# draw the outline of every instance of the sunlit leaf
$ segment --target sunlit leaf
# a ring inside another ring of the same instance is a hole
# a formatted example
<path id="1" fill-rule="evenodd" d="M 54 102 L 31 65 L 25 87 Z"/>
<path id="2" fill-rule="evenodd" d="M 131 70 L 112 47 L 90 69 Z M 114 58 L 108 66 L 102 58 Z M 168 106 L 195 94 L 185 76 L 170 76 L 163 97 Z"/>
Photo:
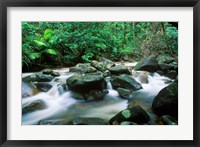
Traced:
<path id="1" fill-rule="evenodd" d="M 36 60 L 34 59 L 40 58 L 41 54 L 39 53 L 31 53 L 30 52 L 29 57 L 31 60 Z"/>
<path id="2" fill-rule="evenodd" d="M 45 52 L 52 55 L 57 55 L 59 53 L 54 49 L 46 49 Z"/>
<path id="3" fill-rule="evenodd" d="M 46 48 L 46 44 L 40 41 L 36 40 L 34 40 L 34 42 L 37 46 L 42 47 L 40 46 L 45 46 Z"/>

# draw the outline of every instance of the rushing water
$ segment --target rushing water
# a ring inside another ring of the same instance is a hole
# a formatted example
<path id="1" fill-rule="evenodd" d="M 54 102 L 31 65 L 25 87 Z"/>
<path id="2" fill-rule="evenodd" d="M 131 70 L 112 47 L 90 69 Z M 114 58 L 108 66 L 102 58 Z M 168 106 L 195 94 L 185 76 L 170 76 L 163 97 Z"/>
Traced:
<path id="1" fill-rule="evenodd" d="M 63 92 L 60 93 L 58 89 L 58 84 L 66 84 L 66 79 L 74 74 L 68 72 L 68 67 L 60 70 L 56 70 L 61 76 L 55 78 L 49 83 L 53 87 L 47 92 L 40 92 L 32 97 L 22 98 L 22 105 L 25 105 L 36 100 L 42 100 L 46 103 L 47 107 L 46 109 L 32 112 L 31 113 L 23 114 L 22 119 L 22 125 L 29 125 L 38 124 L 39 120 L 50 119 L 65 119 L 69 121 L 75 117 L 97 117 L 102 118 L 108 120 L 116 114 L 122 110 L 127 108 L 128 100 L 120 98 L 117 91 L 113 89 L 110 82 L 110 78 L 106 78 L 107 84 L 107 88 L 109 92 L 103 100 L 97 101 L 86 102 L 73 98 L 71 91 Z M 140 82 L 140 81 L 137 77 L 136 80 L 141 83 L 143 88 L 143 89 L 133 92 L 131 96 L 140 106 L 148 112 L 152 119 L 152 124 L 157 123 L 154 121 L 156 117 L 151 111 L 151 104 L 154 98 L 158 93 L 162 89 L 168 85 L 164 82 L 171 79 L 161 76 L 155 72 L 153 75 L 148 75 L 148 84 L 144 84 Z M 29 75 L 31 74 L 23 74 L 23 78 Z"/>

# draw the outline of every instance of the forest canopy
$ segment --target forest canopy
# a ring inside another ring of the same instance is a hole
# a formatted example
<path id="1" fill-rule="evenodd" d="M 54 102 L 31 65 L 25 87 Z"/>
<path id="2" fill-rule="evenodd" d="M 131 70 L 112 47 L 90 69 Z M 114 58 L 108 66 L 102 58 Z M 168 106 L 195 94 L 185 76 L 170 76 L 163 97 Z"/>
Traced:
<path id="1" fill-rule="evenodd" d="M 127 61 L 129 62 L 138 61 L 151 54 L 176 58 L 178 55 L 178 23 L 170 22 L 22 22 L 22 61 L 23 71 L 27 71 L 38 70 L 44 68 L 50 68 L 72 66 L 78 63 L 90 62 L 97 59 L 102 56 L 110 59 L 114 61 Z"/>

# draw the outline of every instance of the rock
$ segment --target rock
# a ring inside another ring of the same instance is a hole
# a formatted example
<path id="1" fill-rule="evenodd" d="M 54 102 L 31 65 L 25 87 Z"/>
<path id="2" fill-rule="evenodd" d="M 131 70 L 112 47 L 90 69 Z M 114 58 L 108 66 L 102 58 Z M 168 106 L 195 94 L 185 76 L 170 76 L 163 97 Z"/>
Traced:
<path id="1" fill-rule="evenodd" d="M 30 80 L 34 82 L 50 82 L 53 78 L 53 76 L 44 74 L 33 74 L 30 76 Z"/>
<path id="2" fill-rule="evenodd" d="M 82 74 L 75 74 L 67 79 L 67 84 L 69 88 L 69 89 L 79 92 L 84 92 L 92 90 L 90 89 L 97 90 L 101 90 L 106 89 L 106 83 L 105 79 L 104 79 L 102 74 L 98 72 L 94 73 Z"/>
<path id="3" fill-rule="evenodd" d="M 109 124 L 113 125 L 114 124 L 120 124 L 125 121 L 128 121 L 136 123 L 141 124 L 148 122 L 150 119 L 149 115 L 139 106 L 137 105 L 131 108 L 126 109 L 122 111 L 117 114 L 112 118 L 109 120 Z"/>
<path id="4" fill-rule="evenodd" d="M 104 66 L 103 62 L 99 62 L 94 60 L 89 64 L 98 70 L 103 72 L 104 71 L 107 69 L 105 65 Z"/>
<path id="5" fill-rule="evenodd" d="M 104 68 L 105 66 L 107 70 L 109 68 L 115 66 L 115 63 L 110 60 L 103 57 L 100 57 L 99 60 L 101 62 L 103 62 Z"/>
<path id="6" fill-rule="evenodd" d="M 116 89 L 120 87 L 120 88 L 124 88 L 132 91 L 132 90 L 136 91 L 135 90 L 143 89 L 142 88 L 141 84 L 137 82 L 134 78 L 129 75 L 125 74 L 121 74 L 123 75 L 113 77 L 111 80 L 111 83 L 113 87 L 114 88 Z"/>
<path id="7" fill-rule="evenodd" d="M 165 115 L 160 118 L 160 119 L 164 125 L 178 125 L 178 123 L 176 119 L 168 115 Z"/>
<path id="8" fill-rule="evenodd" d="M 43 109 L 47 108 L 47 107 L 44 101 L 40 100 L 35 100 L 37 101 L 34 101 L 30 103 L 29 103 L 22 107 L 22 112 L 23 114 L 35 111 L 39 110 L 43 110 Z"/>
<path id="9" fill-rule="evenodd" d="M 67 125 L 68 123 L 68 121 L 64 119 L 56 119 L 52 120 L 43 120 L 39 121 L 38 125 Z"/>
<path id="10" fill-rule="evenodd" d="M 54 77 L 57 77 L 61 75 L 57 72 L 53 72 L 50 74 Z"/>
<path id="11" fill-rule="evenodd" d="M 170 56 L 166 56 L 160 55 L 160 57 L 159 55 L 157 59 L 159 63 L 164 63 L 169 64 L 175 61 L 174 58 L 173 58 Z"/>
<path id="12" fill-rule="evenodd" d="M 109 93 L 108 90 L 90 90 L 90 91 L 84 94 L 83 95 L 84 100 L 88 101 L 97 100 L 101 100 L 105 95 Z"/>
<path id="13" fill-rule="evenodd" d="M 56 77 L 61 75 L 57 72 L 54 72 L 54 71 L 50 69 L 46 69 L 41 72 L 44 74 L 50 75 L 54 77 Z"/>
<path id="14" fill-rule="evenodd" d="M 149 73 L 144 71 L 140 73 L 138 77 L 138 80 L 142 83 L 148 83 L 149 81 L 148 82 L 148 77 Z"/>
<path id="15" fill-rule="evenodd" d="M 38 90 L 45 92 L 49 91 L 52 87 L 53 86 L 47 83 L 40 82 L 38 83 L 33 84 L 38 88 L 36 89 L 40 89 Z"/>
<path id="16" fill-rule="evenodd" d="M 178 116 L 178 83 L 174 82 L 169 85 L 161 90 L 158 94 L 153 101 L 152 105 L 152 109 L 154 112 L 155 113 L 160 116 L 165 115 L 170 115 L 176 117 Z"/>
<path id="17" fill-rule="evenodd" d="M 178 74 L 176 71 L 170 71 L 168 72 L 167 72 L 165 76 L 171 78 L 172 79 L 176 79 L 176 78 Z"/>
<path id="18" fill-rule="evenodd" d="M 153 55 L 150 56 L 139 62 L 137 64 L 134 68 L 135 70 L 144 71 L 154 72 L 157 71 L 158 67 L 159 67 L 158 62 L 155 56 Z"/>
<path id="19" fill-rule="evenodd" d="M 94 73 L 82 74 L 76 74 L 72 76 L 67 79 L 67 84 L 69 88 L 75 92 L 74 97 L 76 98 L 83 99 L 88 101 L 96 99 L 97 100 L 101 99 L 105 96 L 104 95 L 108 93 L 106 89 L 106 83 L 105 79 L 104 79 L 102 74 L 98 72 Z"/>
<path id="20" fill-rule="evenodd" d="M 161 70 L 165 72 L 165 71 L 170 70 L 171 70 L 175 69 L 175 66 L 170 64 L 162 63 L 159 64 Z"/>
<path id="21" fill-rule="evenodd" d="M 111 74 L 115 75 L 126 74 L 131 75 L 131 73 L 128 68 L 124 65 L 116 65 L 116 66 L 108 68 L 111 73 Z"/>
<path id="22" fill-rule="evenodd" d="M 126 121 L 124 121 L 119 124 L 121 125 L 139 125 L 137 123 Z"/>
<path id="23" fill-rule="evenodd" d="M 53 71 L 50 69 L 45 69 L 41 72 L 44 74 L 45 74 L 49 75 L 52 74 Z"/>
<path id="24" fill-rule="evenodd" d="M 76 118 L 75 118 L 68 122 L 68 125 L 106 125 L 109 123 L 105 120 L 100 118 L 94 117 L 78 117 Z"/>
<path id="25" fill-rule="evenodd" d="M 131 90 L 126 89 L 122 88 L 117 88 L 117 90 L 119 94 L 122 98 L 129 99 L 130 98 Z"/>
<path id="26" fill-rule="evenodd" d="M 111 74 L 109 70 L 105 70 L 103 73 L 104 78 L 105 77 L 107 77 L 111 76 Z"/>
<path id="27" fill-rule="evenodd" d="M 97 71 L 95 68 L 90 66 L 90 63 L 80 63 L 78 64 L 74 67 L 69 68 L 69 72 L 84 73 L 92 73 Z"/>

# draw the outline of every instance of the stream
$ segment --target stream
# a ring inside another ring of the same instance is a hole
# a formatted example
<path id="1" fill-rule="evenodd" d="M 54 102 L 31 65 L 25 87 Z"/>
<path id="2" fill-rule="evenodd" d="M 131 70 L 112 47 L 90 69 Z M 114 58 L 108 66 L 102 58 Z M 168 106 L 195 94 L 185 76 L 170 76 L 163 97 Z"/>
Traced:
<path id="1" fill-rule="evenodd" d="M 22 99 L 22 106 L 32 102 L 36 100 L 42 100 L 46 103 L 47 107 L 46 109 L 32 112 L 28 113 L 22 115 L 22 125 L 37 125 L 39 121 L 43 120 L 62 119 L 69 121 L 73 118 L 78 117 L 98 117 L 103 119 L 108 120 L 122 110 L 126 109 L 129 103 L 129 100 L 121 98 L 116 90 L 113 89 L 110 80 L 108 76 L 106 79 L 107 85 L 107 89 L 109 92 L 103 100 L 93 101 L 87 102 L 73 98 L 73 94 L 70 90 L 64 91 L 58 86 L 66 83 L 66 79 L 73 75 L 75 73 L 70 73 L 68 68 L 63 68 L 58 70 L 53 70 L 60 74 L 60 76 L 55 78 L 50 82 L 47 83 L 53 86 L 49 91 L 45 92 L 40 92 L 33 88 L 32 89 L 34 96 L 27 97 Z M 133 100 L 141 106 L 151 117 L 150 124 L 157 124 L 156 120 L 157 116 L 151 111 L 151 105 L 154 98 L 158 93 L 162 89 L 170 84 L 164 82 L 168 81 L 172 79 L 162 76 L 157 73 L 152 74 L 148 75 L 148 83 L 141 83 L 138 77 L 136 80 L 142 85 L 143 89 L 141 89 L 132 93 Z M 33 73 L 23 73 L 21 78 L 25 78 Z M 31 88 L 25 82 L 22 88 Z"/>

